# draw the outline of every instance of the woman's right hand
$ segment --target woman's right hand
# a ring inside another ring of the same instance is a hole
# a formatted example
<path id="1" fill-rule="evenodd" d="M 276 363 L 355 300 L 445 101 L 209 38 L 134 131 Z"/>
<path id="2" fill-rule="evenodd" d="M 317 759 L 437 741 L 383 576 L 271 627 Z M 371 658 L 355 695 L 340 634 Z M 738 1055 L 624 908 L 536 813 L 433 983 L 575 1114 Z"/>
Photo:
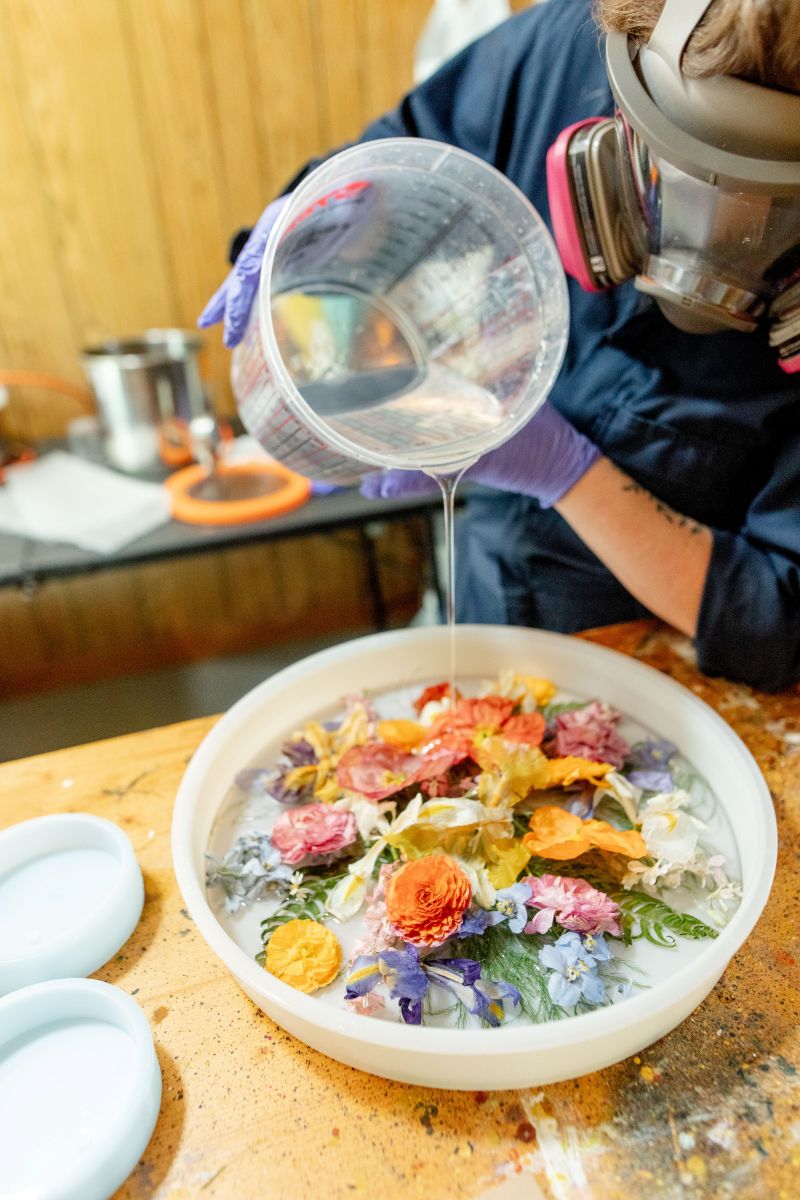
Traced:
<path id="1" fill-rule="evenodd" d="M 253 301 L 257 292 L 262 261 L 269 234 L 288 198 L 288 194 L 272 202 L 264 211 L 251 232 L 232 269 L 223 283 L 211 298 L 198 319 L 198 326 L 206 328 L 223 321 L 223 341 L 228 348 L 233 348 L 241 341 L 245 331 Z"/>

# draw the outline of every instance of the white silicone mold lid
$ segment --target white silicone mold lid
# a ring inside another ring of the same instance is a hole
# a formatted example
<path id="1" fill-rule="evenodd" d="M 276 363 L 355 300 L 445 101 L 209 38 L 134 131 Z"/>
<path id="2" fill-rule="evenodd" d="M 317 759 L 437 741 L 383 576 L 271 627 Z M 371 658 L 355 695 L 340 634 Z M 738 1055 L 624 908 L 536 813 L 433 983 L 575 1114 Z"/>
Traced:
<path id="1" fill-rule="evenodd" d="M 124 1181 L 146 1148 L 158 1116 L 161 1094 L 161 1076 L 148 1022 L 136 1002 L 120 989 L 96 980 L 59 979 L 19 989 L 0 1000 L 0 1186 L 1 1195 L 40 1200 L 105 1200 Z"/>
<path id="2" fill-rule="evenodd" d="M 144 899 L 142 875 L 129 839 L 116 824 L 89 814 L 57 814 L 25 821 L 0 833 L 0 995 L 45 980 L 89 975 L 109 960 L 129 938 L 140 917 Z"/>

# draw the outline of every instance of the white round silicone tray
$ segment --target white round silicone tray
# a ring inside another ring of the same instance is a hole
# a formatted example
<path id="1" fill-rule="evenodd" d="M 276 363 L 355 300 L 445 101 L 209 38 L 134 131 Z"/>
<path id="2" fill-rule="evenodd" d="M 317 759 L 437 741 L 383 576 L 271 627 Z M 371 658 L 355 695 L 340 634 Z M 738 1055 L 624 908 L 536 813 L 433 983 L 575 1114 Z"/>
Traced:
<path id="1" fill-rule="evenodd" d="M 276 745 L 315 714 L 336 706 L 343 695 L 360 690 L 379 692 L 441 680 L 449 674 L 450 646 L 446 627 L 410 629 L 364 637 L 313 655 L 276 674 L 243 697 L 219 721 L 200 745 L 180 785 L 174 813 L 172 838 L 175 873 L 186 904 L 204 938 L 256 1005 L 302 1041 L 339 1061 L 387 1078 L 428 1086 L 468 1089 L 496 1089 L 536 1086 L 591 1072 L 636 1053 L 678 1025 L 707 995 L 754 926 L 767 901 L 775 866 L 778 838 L 770 796 L 757 764 L 736 734 L 713 710 L 672 679 L 615 651 L 553 633 L 508 627 L 457 626 L 457 675 L 492 680 L 504 668 L 552 679 L 564 693 L 601 698 L 677 745 L 682 754 L 709 783 L 734 835 L 743 888 L 743 900 L 720 936 L 674 959 L 669 975 L 621 1003 L 553 1023 L 534 1025 L 515 1022 L 494 1030 L 414 1027 L 371 1019 L 298 992 L 266 972 L 221 926 L 206 896 L 204 858 L 218 812 L 234 778 L 268 743 Z"/>

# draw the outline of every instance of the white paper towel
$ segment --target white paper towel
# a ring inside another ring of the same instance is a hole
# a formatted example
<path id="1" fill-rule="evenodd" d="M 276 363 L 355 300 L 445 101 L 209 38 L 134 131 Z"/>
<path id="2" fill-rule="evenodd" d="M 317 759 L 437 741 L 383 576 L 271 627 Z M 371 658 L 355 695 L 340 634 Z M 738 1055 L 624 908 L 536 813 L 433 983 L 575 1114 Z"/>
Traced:
<path id="1" fill-rule="evenodd" d="M 116 472 L 61 451 L 53 451 L 35 462 L 7 470 L 5 487 L 0 487 L 0 528 L 13 533 L 42 540 L 68 542 L 100 554 L 109 554 L 171 519 L 168 493 L 160 484 L 131 479 Z"/>

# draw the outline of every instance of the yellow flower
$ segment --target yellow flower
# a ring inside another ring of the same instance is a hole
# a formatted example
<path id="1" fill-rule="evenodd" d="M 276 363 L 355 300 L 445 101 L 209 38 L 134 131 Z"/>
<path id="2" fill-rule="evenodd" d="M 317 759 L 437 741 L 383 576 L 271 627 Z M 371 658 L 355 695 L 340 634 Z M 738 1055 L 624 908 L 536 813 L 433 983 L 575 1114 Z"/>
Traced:
<path id="1" fill-rule="evenodd" d="M 327 927 L 313 920 L 293 919 L 278 927 L 268 941 L 265 964 L 266 969 L 283 982 L 307 994 L 311 993 L 329 984 L 337 975 L 341 966 L 342 954 L 340 945 L 334 933 Z"/>
<path id="2" fill-rule="evenodd" d="M 536 702 L 537 706 L 541 708 L 550 702 L 556 694 L 556 686 L 546 678 L 523 675 L 518 677 Z"/>
<path id="3" fill-rule="evenodd" d="M 555 695 L 557 690 L 554 684 L 545 678 L 515 673 L 511 668 L 500 672 L 498 687 L 495 689 L 498 694 L 510 697 L 522 703 L 523 711 L 527 711 L 530 703 L 539 708 L 543 707 L 551 701 Z"/>
<path id="4" fill-rule="evenodd" d="M 510 839 L 506 841 L 500 841 L 487 848 L 488 877 L 491 884 L 498 890 L 508 887 L 515 883 L 521 871 L 527 865 L 532 853 L 518 840 Z"/>
<path id="5" fill-rule="evenodd" d="M 514 805 L 525 799 L 531 791 L 565 787 L 581 779 L 598 786 L 604 776 L 614 769 L 610 764 L 592 761 L 578 757 L 548 758 L 538 747 L 521 750 L 517 747 L 508 747 L 500 737 L 485 740 L 475 754 L 483 772 L 479 781 L 478 798 L 485 805 L 491 807 Z"/>
<path id="6" fill-rule="evenodd" d="M 398 719 L 396 720 L 386 720 L 379 722 L 376 730 L 379 741 L 408 750 L 414 750 L 430 737 L 430 729 L 412 720 Z"/>
<path id="7" fill-rule="evenodd" d="M 312 747 L 317 758 L 316 762 L 294 768 L 286 773 L 285 783 L 288 788 L 299 791 L 310 784 L 313 788 L 315 799 L 324 803 L 333 803 L 341 797 L 342 789 L 335 779 L 336 768 L 341 757 L 352 747 L 366 742 L 369 734 L 369 716 L 363 704 L 357 702 L 340 726 L 328 731 L 320 722 L 309 722 L 302 731 L 295 734 L 293 740 L 304 740 Z"/>

